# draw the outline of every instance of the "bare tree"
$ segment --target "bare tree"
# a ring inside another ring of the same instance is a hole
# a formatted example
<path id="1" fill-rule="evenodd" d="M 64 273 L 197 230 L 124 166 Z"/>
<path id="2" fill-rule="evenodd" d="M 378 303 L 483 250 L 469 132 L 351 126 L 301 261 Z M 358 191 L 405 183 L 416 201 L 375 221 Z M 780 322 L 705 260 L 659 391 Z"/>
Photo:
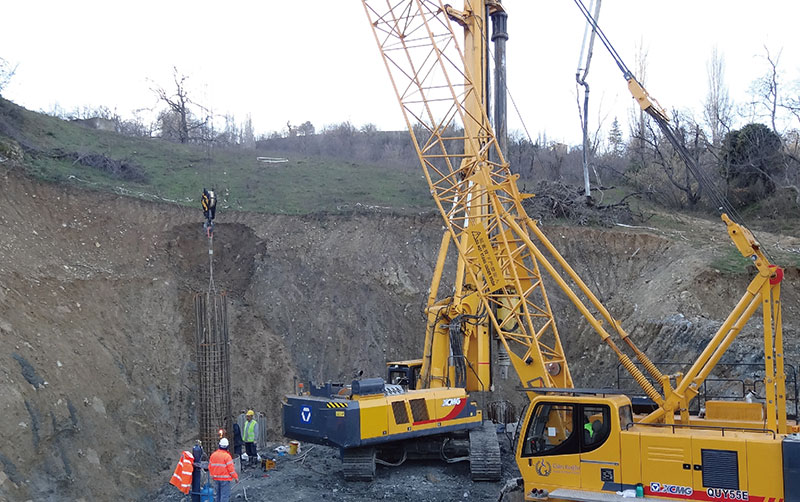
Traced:
<path id="1" fill-rule="evenodd" d="M 224 144 L 231 145 L 236 145 L 239 141 L 240 130 L 237 124 L 235 116 L 229 113 L 222 116 L 225 123 L 223 131 L 216 136 L 215 140 L 221 140 Z"/>
<path id="2" fill-rule="evenodd" d="M 170 112 L 174 115 L 174 120 L 168 121 L 162 120 L 162 123 L 173 123 L 176 130 L 178 140 L 182 143 L 186 143 L 190 140 L 192 131 L 203 128 L 207 123 L 209 119 L 204 107 L 194 102 L 190 99 L 186 85 L 187 75 L 180 73 L 177 67 L 173 67 L 173 71 L 174 91 L 169 91 L 163 87 L 158 86 L 151 90 L 157 94 L 159 99 L 165 103 L 168 107 Z M 191 109 L 193 107 L 198 108 L 205 116 L 203 120 L 197 119 Z"/>
<path id="3" fill-rule="evenodd" d="M 253 125 L 251 115 L 248 113 L 245 122 L 241 129 L 241 139 L 240 143 L 247 148 L 253 148 L 255 145 L 255 137 Z"/>
<path id="4" fill-rule="evenodd" d="M 798 121 L 798 125 L 800 126 L 800 79 L 793 82 L 789 92 L 790 96 L 786 98 L 781 106 L 786 110 Z"/>
<path id="5" fill-rule="evenodd" d="M 682 193 L 682 197 L 675 199 L 679 201 L 679 207 L 683 207 L 684 201 L 691 210 L 695 208 L 701 199 L 704 187 L 695 177 L 687 167 L 685 163 L 672 146 L 662 135 L 651 129 L 649 136 L 652 140 L 651 145 L 654 152 L 654 162 L 662 168 L 672 186 Z M 706 142 L 700 127 L 689 118 L 682 117 L 679 113 L 673 113 L 674 127 L 678 134 L 678 139 L 684 148 L 693 158 L 694 162 L 700 169 L 704 169 L 701 162 L 701 158 Z M 684 126 L 683 121 L 689 122 Z M 649 123 L 647 127 L 653 127 Z"/>
<path id="6" fill-rule="evenodd" d="M 759 117 L 767 116 L 771 125 L 773 133 L 779 134 L 776 124 L 776 118 L 778 110 L 781 104 L 779 63 L 782 51 L 778 51 L 777 56 L 773 57 L 769 49 L 765 45 L 764 49 L 766 54 L 764 57 L 767 63 L 768 67 L 767 73 L 755 81 L 751 86 L 753 114 Z"/>
<path id="7" fill-rule="evenodd" d="M 13 77 L 16 71 L 18 65 L 13 65 L 3 58 L 0 57 L 0 96 L 3 90 L 8 84 Z"/>
<path id="8" fill-rule="evenodd" d="M 296 137 L 297 135 L 297 128 L 292 126 L 290 122 L 291 121 L 287 121 L 287 137 Z"/>
<path id="9" fill-rule="evenodd" d="M 707 63 L 708 83 L 708 91 L 704 107 L 704 119 L 711 133 L 712 145 L 719 146 L 726 133 L 731 129 L 733 107 L 725 80 L 725 57 L 719 54 L 716 47 L 714 47 L 711 57 Z"/>
<path id="10" fill-rule="evenodd" d="M 143 109 L 138 109 L 133 111 L 133 116 L 131 119 L 121 120 L 118 126 L 120 134 L 131 136 L 152 137 L 156 128 L 156 124 L 146 121 L 142 114 L 147 110 Z"/>
<path id="11" fill-rule="evenodd" d="M 311 136 L 315 134 L 315 128 L 310 121 L 306 121 L 299 126 L 299 134 L 303 136 Z"/>
<path id="12" fill-rule="evenodd" d="M 649 117 L 641 108 L 638 104 L 634 104 L 631 112 L 630 121 L 630 130 L 629 155 L 634 165 L 641 167 L 645 166 L 648 161 L 647 156 L 648 130 L 647 125 Z M 644 45 L 642 40 L 637 46 L 635 61 L 636 78 L 643 86 L 646 85 L 647 63 L 648 52 Z"/>
<path id="13" fill-rule="evenodd" d="M 643 39 L 637 44 L 635 59 L 636 78 L 642 86 L 646 86 L 648 49 L 644 45 Z M 647 114 L 638 105 L 634 105 L 635 115 L 635 120 L 630 121 L 634 124 L 634 129 L 631 136 L 638 138 L 644 138 L 646 135 L 646 130 Z"/>

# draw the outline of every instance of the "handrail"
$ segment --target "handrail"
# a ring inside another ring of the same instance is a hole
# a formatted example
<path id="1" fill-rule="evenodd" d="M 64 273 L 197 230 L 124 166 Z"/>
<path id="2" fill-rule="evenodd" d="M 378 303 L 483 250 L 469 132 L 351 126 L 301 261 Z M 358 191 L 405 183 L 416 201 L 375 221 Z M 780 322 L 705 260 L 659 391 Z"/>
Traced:
<path id="1" fill-rule="evenodd" d="M 755 432 L 772 434 L 774 440 L 777 434 L 773 429 L 764 429 L 740 427 L 721 426 L 699 425 L 683 424 L 675 423 L 671 424 L 661 423 L 646 423 L 634 422 L 629 424 L 625 428 L 626 431 L 636 426 L 669 427 L 673 428 L 672 432 L 675 433 L 675 427 L 692 429 L 715 430 L 720 430 L 723 437 L 726 430 L 732 431 Z"/>
<path id="2" fill-rule="evenodd" d="M 749 384 L 744 377 L 717 377 L 715 378 L 708 378 L 702 383 L 698 393 L 697 410 L 699 411 L 700 403 L 717 398 L 745 399 L 748 392 L 752 392 L 755 398 L 762 400 L 766 397 L 758 393 L 759 387 L 764 387 L 763 379 L 755 379 Z M 792 402 L 794 411 L 789 418 L 797 419 L 800 415 L 800 389 L 798 385 L 798 372 L 794 365 L 785 362 L 785 370 L 787 382 L 791 388 L 787 401 Z M 616 367 L 616 389 L 619 394 L 631 394 L 641 390 L 637 388 L 632 392 L 622 386 L 624 381 L 636 381 L 628 375 L 622 363 L 618 363 Z M 709 383 L 727 383 L 741 384 L 741 393 L 731 394 L 709 390 Z M 718 363 L 716 367 L 725 369 L 734 368 L 745 368 L 763 371 L 764 367 L 763 363 Z M 657 360 L 652 362 L 663 369 L 674 368 L 678 369 L 688 367 L 693 363 L 689 361 L 677 361 Z"/>

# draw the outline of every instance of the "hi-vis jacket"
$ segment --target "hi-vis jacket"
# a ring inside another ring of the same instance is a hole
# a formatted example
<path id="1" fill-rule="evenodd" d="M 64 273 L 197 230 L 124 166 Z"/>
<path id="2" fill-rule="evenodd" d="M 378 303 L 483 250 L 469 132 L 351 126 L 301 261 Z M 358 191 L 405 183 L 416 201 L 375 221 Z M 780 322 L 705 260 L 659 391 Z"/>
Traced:
<path id="1" fill-rule="evenodd" d="M 171 478 L 170 483 L 178 488 L 183 494 L 189 494 L 191 486 L 193 467 L 193 456 L 191 452 L 187 451 L 183 451 L 180 459 Z"/>
<path id="2" fill-rule="evenodd" d="M 235 470 L 234 464 L 231 455 L 225 450 L 219 449 L 211 455 L 209 462 L 209 473 L 212 479 L 218 481 L 231 481 L 235 479 L 238 480 L 238 475 Z"/>
<path id="3" fill-rule="evenodd" d="M 251 443 L 255 442 L 256 438 L 257 426 L 257 421 L 254 419 L 245 422 L 243 431 L 242 436 L 243 441 L 247 443 Z"/>

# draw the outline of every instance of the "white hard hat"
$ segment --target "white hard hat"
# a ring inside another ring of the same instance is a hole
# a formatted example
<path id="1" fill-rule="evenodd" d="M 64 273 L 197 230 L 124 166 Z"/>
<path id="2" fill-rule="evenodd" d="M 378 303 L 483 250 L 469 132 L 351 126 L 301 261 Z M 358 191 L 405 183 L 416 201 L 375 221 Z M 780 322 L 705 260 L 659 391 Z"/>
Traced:
<path id="1" fill-rule="evenodd" d="M 223 437 L 219 442 L 219 447 L 224 449 L 228 448 L 229 444 L 229 443 L 228 439 Z"/>

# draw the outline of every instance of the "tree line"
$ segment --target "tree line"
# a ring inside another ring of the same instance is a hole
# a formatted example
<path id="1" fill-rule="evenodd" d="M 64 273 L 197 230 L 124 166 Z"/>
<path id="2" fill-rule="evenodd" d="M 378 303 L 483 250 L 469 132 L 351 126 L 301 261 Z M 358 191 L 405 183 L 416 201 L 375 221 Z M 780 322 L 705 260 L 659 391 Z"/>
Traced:
<path id="1" fill-rule="evenodd" d="M 617 121 L 612 126 L 607 142 L 594 144 L 591 159 L 592 187 L 596 197 L 602 197 L 605 190 L 621 185 L 651 200 L 669 208 L 695 210 L 715 210 L 703 196 L 705 190 L 713 189 L 724 195 L 737 207 L 744 207 L 767 198 L 781 190 L 787 190 L 792 194 L 796 204 L 800 206 L 800 139 L 797 128 L 781 135 L 764 124 L 755 122 L 727 131 L 715 143 L 701 126 L 677 112 L 673 117 L 673 124 L 678 132 L 678 139 L 713 186 L 704 186 L 693 176 L 658 127 L 646 116 L 640 133 L 634 133 L 627 141 L 623 139 Z M 256 148 L 286 155 L 323 156 L 384 166 L 388 169 L 421 169 L 408 132 L 385 132 L 368 125 L 357 128 L 347 122 L 325 128 L 315 134 L 276 135 L 256 141 Z M 579 146 L 574 147 L 540 138 L 534 140 L 518 134 L 509 138 L 505 156 L 513 171 L 520 175 L 521 183 L 532 186 L 541 180 L 562 182 L 579 186 L 583 185 L 582 152 Z M 419 132 L 419 140 L 425 135 Z"/>
<path id="2" fill-rule="evenodd" d="M 616 117 L 607 133 L 598 128 L 588 145 L 590 181 L 594 197 L 602 198 L 608 188 L 621 185 L 668 208 L 714 210 L 703 191 L 716 190 L 738 207 L 751 205 L 778 193 L 790 193 L 796 207 L 800 202 L 800 80 L 786 83 L 780 65 L 780 53 L 774 54 L 765 48 L 765 73 L 751 84 L 750 102 L 738 104 L 731 101 L 725 81 L 725 60 L 715 50 L 708 62 L 707 94 L 701 115 L 676 110 L 672 112 L 672 124 L 683 147 L 690 153 L 704 177 L 712 186 L 697 181 L 648 115 L 638 111 L 631 112 L 627 135 Z M 200 143 L 217 148 L 253 148 L 281 153 L 332 157 L 363 163 L 377 164 L 390 169 L 419 169 L 416 153 L 407 131 L 380 131 L 372 124 L 357 126 L 347 122 L 316 128 L 309 120 L 293 126 L 289 121 L 283 130 L 256 136 L 250 116 L 240 123 L 231 115 L 217 116 L 211 108 L 194 100 L 187 88 L 187 77 L 174 67 L 172 82 L 167 86 L 153 85 L 152 90 L 162 106 L 153 122 L 144 119 L 144 113 L 126 119 L 104 107 L 66 111 L 55 108 L 51 113 L 62 118 L 104 118 L 114 122 L 118 132 L 132 136 L 155 137 L 182 143 Z M 545 180 L 583 185 L 582 146 L 572 146 L 548 140 L 544 135 L 534 139 L 519 133 L 512 133 L 507 142 L 506 159 L 525 185 Z M 15 68 L 0 59 L 0 92 L 13 76 Z M 427 131 L 414 130 L 419 140 L 427 139 Z M 644 60 L 636 64 L 645 73 Z"/>

